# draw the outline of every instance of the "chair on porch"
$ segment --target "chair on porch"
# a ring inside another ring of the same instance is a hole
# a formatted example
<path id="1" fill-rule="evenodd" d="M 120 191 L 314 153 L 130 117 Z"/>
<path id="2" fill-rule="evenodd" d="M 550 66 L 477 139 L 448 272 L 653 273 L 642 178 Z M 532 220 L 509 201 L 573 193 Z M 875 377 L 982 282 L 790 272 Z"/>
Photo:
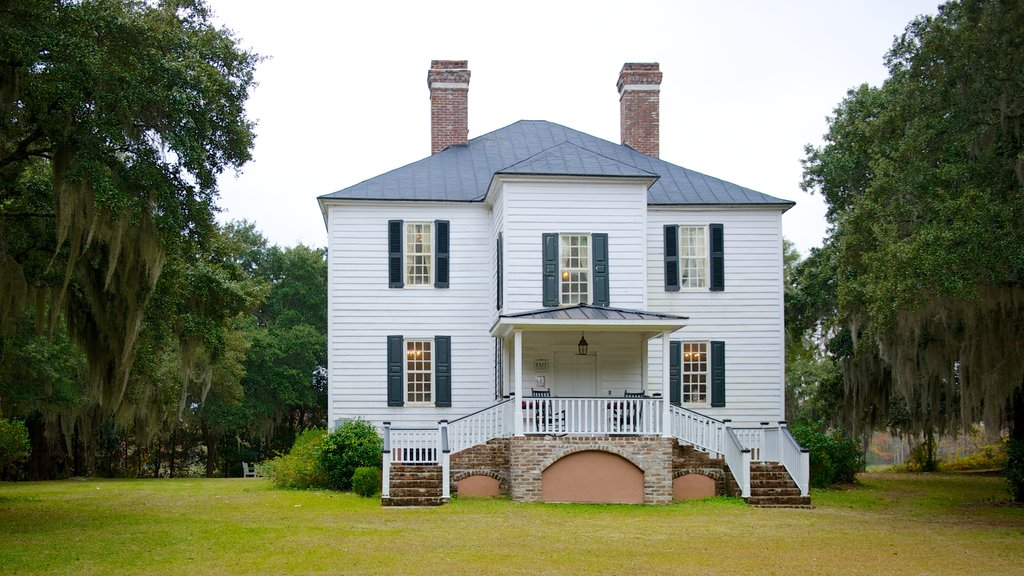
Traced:
<path id="1" fill-rule="evenodd" d="M 549 433 L 560 432 L 564 432 L 565 428 L 565 410 L 555 412 L 550 401 L 541 400 L 537 402 L 534 417 L 537 429 Z M 535 388 L 531 388 L 531 396 L 537 398 L 551 398 L 551 391 L 547 388 L 541 389 Z"/>
<path id="2" fill-rule="evenodd" d="M 619 429 L 623 432 L 628 431 L 637 432 L 639 428 L 642 415 L 642 403 L 636 402 L 621 402 L 617 405 Z M 636 399 L 645 398 L 646 394 L 643 390 L 637 391 L 624 390 L 623 399 Z"/>

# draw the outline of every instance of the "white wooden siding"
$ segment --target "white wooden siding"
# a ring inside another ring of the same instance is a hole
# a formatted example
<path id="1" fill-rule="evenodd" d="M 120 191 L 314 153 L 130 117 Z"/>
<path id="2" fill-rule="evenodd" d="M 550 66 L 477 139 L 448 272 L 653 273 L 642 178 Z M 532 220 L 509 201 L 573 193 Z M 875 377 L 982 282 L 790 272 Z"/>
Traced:
<path id="1" fill-rule="evenodd" d="M 505 315 L 543 308 L 542 277 L 542 234 L 547 233 L 607 233 L 609 238 L 609 292 L 611 307 L 645 309 L 646 295 L 644 288 L 646 208 L 646 188 L 644 184 L 624 182 L 514 182 L 504 182 L 502 190 L 505 254 Z M 593 292 L 591 276 L 591 297 Z"/>
<path id="2" fill-rule="evenodd" d="M 329 269 L 329 419 L 361 417 L 378 424 L 386 420 L 400 426 L 435 426 L 440 418 L 455 418 L 493 403 L 493 339 L 488 335 L 494 302 L 492 276 L 485 271 L 493 269 L 490 215 L 483 203 L 385 202 L 334 202 L 328 207 L 329 239 L 328 261 Z M 430 338 L 437 335 L 451 336 L 452 407 L 417 406 L 387 407 L 386 336 L 399 334 L 407 338 Z M 427 287 L 388 289 L 387 232 L 390 219 L 409 221 L 450 220 L 450 289 Z"/>
<path id="3" fill-rule="evenodd" d="M 762 421 L 774 422 L 784 418 L 784 350 L 781 211 L 765 209 L 702 209 L 674 208 L 651 208 L 648 214 L 647 243 L 647 287 L 649 310 L 688 316 L 688 325 L 671 336 L 674 341 L 724 341 L 726 345 L 726 404 L 725 408 L 695 407 L 698 411 L 719 419 L 731 418 L 735 426 L 755 425 Z M 706 225 L 711 223 L 723 223 L 724 229 L 725 291 L 713 292 L 706 289 L 666 292 L 664 286 L 664 224 Z M 650 342 L 649 364 L 652 386 L 661 387 L 661 341 L 656 339 Z"/>
<path id="4" fill-rule="evenodd" d="M 637 391 L 645 389 L 641 364 L 642 346 L 645 341 L 638 333 L 612 333 L 586 332 L 586 337 L 589 345 L 588 354 L 596 357 L 597 371 L 595 395 L 622 397 L 624 390 Z M 561 331 L 557 332 L 523 332 L 523 393 L 528 397 L 538 375 L 545 375 L 548 387 L 555 396 L 567 396 L 555 375 L 558 370 L 556 352 L 577 353 L 580 332 Z M 537 360 L 547 360 L 548 370 L 540 373 L 535 369 Z"/>

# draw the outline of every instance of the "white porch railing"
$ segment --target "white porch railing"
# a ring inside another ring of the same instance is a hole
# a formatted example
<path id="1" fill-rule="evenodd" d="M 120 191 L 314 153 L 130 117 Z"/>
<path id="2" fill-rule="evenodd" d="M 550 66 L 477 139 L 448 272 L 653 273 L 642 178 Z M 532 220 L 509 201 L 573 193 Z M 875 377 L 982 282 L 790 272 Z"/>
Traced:
<path id="1" fill-rule="evenodd" d="M 391 464 L 441 464 L 443 484 L 442 497 L 448 498 L 450 493 L 449 465 L 450 455 L 495 438 L 511 436 L 514 432 L 515 402 L 520 402 L 524 434 L 585 434 L 660 435 L 664 434 L 661 398 L 589 398 L 527 397 L 519 400 L 508 399 L 450 422 L 441 420 L 437 428 L 391 428 L 389 423 L 384 423 L 383 477 L 382 497 L 389 498 L 390 470 Z M 750 462 L 781 462 L 805 496 L 809 494 L 809 454 L 800 447 L 782 421 L 776 427 L 763 422 L 760 428 L 731 428 L 727 420 L 721 421 L 675 405 L 669 405 L 668 434 L 699 449 L 724 457 L 743 497 L 750 497 L 751 481 Z"/>
<path id="2" fill-rule="evenodd" d="M 612 434 L 635 435 L 658 435 L 662 434 L 661 400 L 654 398 L 603 398 L 525 397 L 520 401 L 523 415 L 523 429 L 525 434 Z"/>

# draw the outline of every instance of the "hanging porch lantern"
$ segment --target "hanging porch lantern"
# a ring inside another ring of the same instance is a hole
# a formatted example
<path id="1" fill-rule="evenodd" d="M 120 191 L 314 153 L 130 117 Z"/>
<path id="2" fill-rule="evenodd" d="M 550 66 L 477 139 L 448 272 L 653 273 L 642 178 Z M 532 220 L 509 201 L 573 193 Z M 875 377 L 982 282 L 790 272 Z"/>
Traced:
<path id="1" fill-rule="evenodd" d="M 581 338 L 578 344 L 578 355 L 583 356 L 587 355 L 589 345 L 583 333 L 581 331 Z"/>

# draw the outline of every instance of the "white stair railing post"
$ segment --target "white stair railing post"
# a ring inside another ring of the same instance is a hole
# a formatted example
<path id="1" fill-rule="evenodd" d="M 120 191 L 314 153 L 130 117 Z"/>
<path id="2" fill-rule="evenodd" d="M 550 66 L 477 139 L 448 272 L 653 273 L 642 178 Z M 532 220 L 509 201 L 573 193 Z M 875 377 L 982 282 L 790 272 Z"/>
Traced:
<path id="1" fill-rule="evenodd" d="M 441 453 L 442 477 L 442 493 L 441 497 L 444 499 L 450 499 L 450 450 L 448 438 L 448 420 L 439 420 L 439 442 Z"/>
<path id="2" fill-rule="evenodd" d="M 743 485 L 741 488 L 741 494 L 743 498 L 749 498 L 751 495 L 751 451 L 748 449 L 744 449 L 742 453 L 742 473 Z"/>
<path id="3" fill-rule="evenodd" d="M 382 498 L 390 498 L 390 474 L 391 458 L 390 435 L 390 422 L 383 422 L 384 432 L 384 439 L 382 455 Z"/>
<path id="4" fill-rule="evenodd" d="M 662 344 L 662 364 L 661 368 L 662 378 L 662 437 L 671 437 L 672 435 L 670 428 L 671 417 L 670 412 L 670 400 L 671 396 L 670 385 L 670 331 L 664 331 L 661 338 Z"/>

